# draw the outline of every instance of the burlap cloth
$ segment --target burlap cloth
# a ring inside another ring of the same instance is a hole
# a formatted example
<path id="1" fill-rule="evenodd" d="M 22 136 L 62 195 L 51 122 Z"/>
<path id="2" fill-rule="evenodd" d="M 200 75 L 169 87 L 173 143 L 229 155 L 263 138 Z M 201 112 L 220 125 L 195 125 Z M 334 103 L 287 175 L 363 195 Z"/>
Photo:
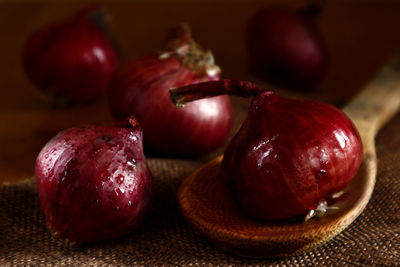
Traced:
<path id="1" fill-rule="evenodd" d="M 298 256 L 273 260 L 261 260 L 239 257 L 226 252 L 216 247 L 201 236 L 186 223 L 177 206 L 176 193 L 181 180 L 209 158 L 193 160 L 150 158 L 149 162 L 156 184 L 154 201 L 146 219 L 137 231 L 121 239 L 96 244 L 80 248 L 72 247 L 52 237 L 47 229 L 33 180 L 29 180 L 21 183 L 5 185 L 0 188 L 0 266 L 109 266 L 142 265 L 150 266 L 169 265 L 187 266 L 196 265 L 269 265 L 296 266 L 312 265 L 329 266 L 400 266 L 400 115 L 397 115 L 380 133 L 377 138 L 377 150 L 379 161 L 379 167 L 376 187 L 372 199 L 361 216 L 342 233 L 329 242 L 313 250 Z"/>

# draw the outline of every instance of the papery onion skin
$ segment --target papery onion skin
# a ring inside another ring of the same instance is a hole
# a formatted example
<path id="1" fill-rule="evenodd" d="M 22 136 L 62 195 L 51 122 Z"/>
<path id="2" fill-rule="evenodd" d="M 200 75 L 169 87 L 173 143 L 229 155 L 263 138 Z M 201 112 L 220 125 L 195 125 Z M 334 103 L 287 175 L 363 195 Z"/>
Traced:
<path id="1" fill-rule="evenodd" d="M 116 238 L 126 235 L 136 229 L 142 220 L 151 200 L 153 188 L 153 181 L 143 153 L 141 129 L 133 128 L 112 128 L 97 126 L 82 126 L 65 130 L 61 132 L 47 143 L 38 156 L 36 161 L 35 174 L 39 196 L 46 218 L 47 224 L 52 233 L 73 243 L 81 244 Z"/>
<path id="2" fill-rule="evenodd" d="M 113 74 L 117 69 L 121 61 L 116 45 L 105 24 L 106 15 L 99 5 L 90 5 L 71 17 L 59 22 L 50 23 L 32 34 L 25 43 L 23 50 L 23 63 L 26 74 L 35 86 L 47 94 L 55 104 L 62 105 L 76 104 L 81 105 L 90 102 L 104 94 Z"/>
<path id="3" fill-rule="evenodd" d="M 239 205 L 248 213 L 255 217 L 268 220 L 279 220 L 305 214 L 344 188 L 354 177 L 362 161 L 363 150 L 360 135 L 352 122 L 342 111 L 331 105 L 319 102 L 307 100 L 294 100 L 281 97 L 271 91 L 266 91 L 249 82 L 230 80 L 221 80 L 182 87 L 171 90 L 171 99 L 176 103 L 183 104 L 189 101 L 222 94 L 230 94 L 244 96 L 254 96 L 248 115 L 241 127 L 227 146 L 221 167 L 222 173 Z"/>
<path id="4" fill-rule="evenodd" d="M 296 12 L 277 7 L 269 7 L 262 9 L 252 16 L 249 21 L 246 30 L 246 41 L 247 51 L 250 69 L 253 74 L 268 81 L 272 84 L 284 88 L 296 90 L 308 90 L 316 88 L 327 74 L 329 63 L 329 57 L 325 43 L 317 27 L 315 18 L 319 10 L 316 6 L 311 6 L 302 11 Z"/>
<path id="5" fill-rule="evenodd" d="M 219 68 L 214 64 L 211 53 L 199 51 L 196 47 L 190 53 L 191 46 L 197 45 L 187 41 L 190 36 L 185 28 L 181 28 L 182 34 L 167 41 L 167 50 L 160 54 L 153 54 L 134 60 L 122 67 L 113 80 L 108 93 L 111 113 L 117 121 L 123 121 L 132 114 L 137 118 L 143 127 L 145 147 L 153 151 L 164 154 L 178 156 L 199 156 L 213 150 L 222 145 L 229 133 L 232 123 L 232 106 L 228 96 L 220 96 L 191 103 L 182 108 L 176 108 L 169 99 L 168 89 L 206 81 L 219 80 Z M 197 52 L 208 61 L 204 63 L 204 58 L 199 61 L 191 61 L 190 57 Z M 190 47 L 188 53 L 179 54 L 182 49 Z"/>

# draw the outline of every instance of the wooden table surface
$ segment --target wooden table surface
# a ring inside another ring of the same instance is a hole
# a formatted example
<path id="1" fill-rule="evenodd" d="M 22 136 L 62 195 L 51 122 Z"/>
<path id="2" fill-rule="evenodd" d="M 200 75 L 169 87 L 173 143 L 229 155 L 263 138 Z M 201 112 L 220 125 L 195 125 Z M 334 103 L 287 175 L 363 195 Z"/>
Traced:
<path id="1" fill-rule="evenodd" d="M 21 51 L 24 42 L 32 31 L 49 22 L 73 13 L 84 5 L 79 2 L 29 2 L 0 2 L 0 138 L 0 183 L 21 180 L 32 176 L 35 158 L 46 141 L 62 129 L 76 125 L 93 123 L 111 125 L 112 121 L 104 98 L 93 104 L 85 107 L 54 110 L 50 104 L 43 100 L 25 76 L 21 64 Z M 180 22 L 186 22 L 191 26 L 194 37 L 197 42 L 213 51 L 217 62 L 223 68 L 223 77 L 252 80 L 246 69 L 246 57 L 244 49 L 244 25 L 249 16 L 255 11 L 269 2 L 278 2 L 291 6 L 301 6 L 305 1 L 223 1 L 130 1 L 104 2 L 105 8 L 112 14 L 113 20 L 112 28 L 126 59 L 134 58 L 159 49 L 166 29 Z M 393 53 L 400 47 L 399 21 L 400 1 L 364 1 L 334 0 L 326 2 L 321 19 L 321 30 L 325 36 L 331 59 L 330 70 L 319 91 L 309 97 L 340 105 L 344 103 L 359 90 L 386 60 Z"/>

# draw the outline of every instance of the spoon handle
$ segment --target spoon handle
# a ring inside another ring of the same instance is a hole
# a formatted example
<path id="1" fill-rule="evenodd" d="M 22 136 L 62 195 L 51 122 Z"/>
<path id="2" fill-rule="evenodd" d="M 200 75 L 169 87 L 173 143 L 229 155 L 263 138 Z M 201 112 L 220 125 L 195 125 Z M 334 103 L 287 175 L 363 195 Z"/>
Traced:
<path id="1" fill-rule="evenodd" d="M 370 143 L 375 137 L 380 128 L 393 117 L 400 107 L 400 50 L 377 74 L 367 85 L 348 105 L 344 107 L 343 111 L 352 119 L 359 131 L 363 141 Z"/>

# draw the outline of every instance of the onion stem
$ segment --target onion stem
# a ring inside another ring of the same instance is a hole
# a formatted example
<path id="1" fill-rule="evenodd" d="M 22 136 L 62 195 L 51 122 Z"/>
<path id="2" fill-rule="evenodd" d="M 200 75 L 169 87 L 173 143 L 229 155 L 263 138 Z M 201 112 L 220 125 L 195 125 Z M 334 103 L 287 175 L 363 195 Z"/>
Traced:
<path id="1" fill-rule="evenodd" d="M 222 95 L 231 95 L 247 97 L 254 96 L 268 90 L 262 89 L 253 83 L 239 80 L 235 80 L 223 79 L 224 80 L 213 81 L 194 84 L 177 88 L 170 89 L 170 100 L 174 103 L 176 107 L 183 107 L 186 103 L 205 98 L 217 96 Z"/>

